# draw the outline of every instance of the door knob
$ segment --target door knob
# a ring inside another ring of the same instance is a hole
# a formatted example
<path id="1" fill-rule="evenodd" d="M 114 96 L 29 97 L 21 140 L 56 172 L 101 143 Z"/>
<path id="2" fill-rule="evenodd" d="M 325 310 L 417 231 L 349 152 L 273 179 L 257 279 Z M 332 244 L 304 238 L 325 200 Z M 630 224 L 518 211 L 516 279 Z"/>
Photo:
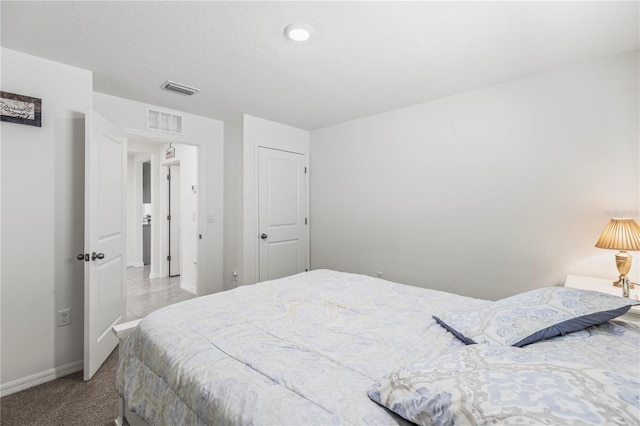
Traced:
<path id="1" fill-rule="evenodd" d="M 262 238 L 260 239 L 264 239 L 263 240 L 268 238 L 268 236 L 269 235 L 262 233 L 260 237 Z"/>
<path id="2" fill-rule="evenodd" d="M 83 253 L 81 253 L 76 256 L 77 259 L 82 261 L 85 260 L 85 254 Z"/>
<path id="3" fill-rule="evenodd" d="M 95 261 L 97 259 L 102 259 L 104 258 L 104 254 L 103 253 L 99 253 L 93 252 L 91 256 L 91 259 Z"/>

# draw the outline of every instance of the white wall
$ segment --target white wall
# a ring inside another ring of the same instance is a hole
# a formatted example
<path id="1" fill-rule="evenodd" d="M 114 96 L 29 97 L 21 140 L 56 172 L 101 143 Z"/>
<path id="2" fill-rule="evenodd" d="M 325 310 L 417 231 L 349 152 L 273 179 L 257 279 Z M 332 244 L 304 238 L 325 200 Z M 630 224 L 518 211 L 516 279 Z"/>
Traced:
<path id="1" fill-rule="evenodd" d="M 31 385 L 82 369 L 83 343 L 83 263 L 75 259 L 76 255 L 84 251 L 84 111 L 92 105 L 92 73 L 87 71 L 2 48 L 1 52 L 2 90 L 42 99 L 42 128 L 2 122 L 0 126 L 2 137 L 2 215 L 1 328 L 1 373 L 2 393 L 7 394 L 20 389 L 27 383 Z M 63 327 L 56 327 L 56 310 L 71 308 L 71 325 Z"/>
<path id="2" fill-rule="evenodd" d="M 225 165 L 224 172 L 224 215 L 225 219 L 224 226 L 224 290 L 234 288 L 240 283 L 239 274 L 244 264 L 242 257 L 242 229 L 243 172 L 243 116 L 233 119 L 224 122 L 224 161 Z M 234 272 L 239 275 L 234 276 Z"/>
<path id="3" fill-rule="evenodd" d="M 182 244 L 181 277 L 181 287 L 187 290 L 195 293 L 197 281 L 196 270 L 197 263 L 198 219 L 197 190 L 198 192 L 197 159 L 198 153 L 196 148 L 191 146 L 180 146 L 175 149 L 182 149 L 186 150 L 181 155 L 181 218 L 182 222 L 181 233 Z M 195 185 L 195 191 L 192 189 Z"/>
<path id="4" fill-rule="evenodd" d="M 199 184 L 202 203 L 199 214 L 200 233 L 203 237 L 200 246 L 200 270 L 201 276 L 199 293 L 204 294 L 214 293 L 223 290 L 223 161 L 223 122 L 207 118 L 179 112 L 183 117 L 183 134 L 179 135 L 145 130 L 146 104 L 98 93 L 94 93 L 94 108 L 101 114 L 125 130 L 131 136 L 199 146 L 199 163 L 198 168 L 202 170 L 202 180 Z"/>
<path id="5" fill-rule="evenodd" d="M 389 280 L 495 300 L 528 289 L 561 283 L 567 274 L 581 274 L 614 279 L 617 275 L 613 252 L 592 247 L 612 215 L 631 215 L 638 219 L 640 204 L 638 106 L 638 51 L 591 63 L 513 81 L 313 131 L 311 135 L 311 255 L 313 268 L 330 268 L 374 275 L 378 270 Z M 636 253 L 631 279 L 639 281 L 640 256 Z"/>
<path id="6" fill-rule="evenodd" d="M 142 160 L 139 155 L 135 155 L 129 154 L 127 158 L 127 207 L 126 211 L 127 227 L 127 266 L 139 267 L 143 265 L 142 236 L 142 208 L 141 204 L 142 196 Z"/>
<path id="7" fill-rule="evenodd" d="M 230 180 L 225 186 L 225 194 L 226 214 L 233 219 L 225 223 L 225 256 L 230 256 L 225 262 L 224 280 L 226 288 L 232 288 L 239 284 L 252 284 L 258 282 L 258 275 L 257 186 L 257 163 L 258 147 L 264 147 L 299 153 L 309 156 L 309 132 L 304 130 L 243 114 L 241 118 L 225 122 L 229 130 L 225 132 L 227 156 L 225 160 L 226 175 Z M 232 271 L 238 271 L 238 281 L 233 280 Z"/>

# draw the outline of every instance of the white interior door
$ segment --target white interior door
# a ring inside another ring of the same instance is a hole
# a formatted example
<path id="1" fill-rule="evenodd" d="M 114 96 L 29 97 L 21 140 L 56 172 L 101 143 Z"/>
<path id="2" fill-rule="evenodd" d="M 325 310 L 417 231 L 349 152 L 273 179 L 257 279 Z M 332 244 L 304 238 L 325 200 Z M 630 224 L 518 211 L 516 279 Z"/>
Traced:
<path id="1" fill-rule="evenodd" d="M 168 258 L 169 262 L 169 276 L 179 276 L 181 273 L 181 201 L 180 184 L 180 165 L 170 165 L 169 170 L 169 254 Z"/>
<path id="2" fill-rule="evenodd" d="M 259 280 L 262 281 L 284 277 L 306 270 L 308 244 L 306 225 L 306 155 L 259 147 L 259 162 L 258 166 L 259 180 L 258 188 L 259 196 Z"/>
<path id="3" fill-rule="evenodd" d="M 103 363 L 118 343 L 116 336 L 111 332 L 111 326 L 123 321 L 126 308 L 126 260 L 125 256 L 126 238 L 125 228 L 126 160 L 126 140 L 121 130 L 93 111 L 88 111 L 86 115 L 85 136 L 85 272 L 84 294 L 85 298 L 84 327 L 84 380 L 89 380 Z"/>

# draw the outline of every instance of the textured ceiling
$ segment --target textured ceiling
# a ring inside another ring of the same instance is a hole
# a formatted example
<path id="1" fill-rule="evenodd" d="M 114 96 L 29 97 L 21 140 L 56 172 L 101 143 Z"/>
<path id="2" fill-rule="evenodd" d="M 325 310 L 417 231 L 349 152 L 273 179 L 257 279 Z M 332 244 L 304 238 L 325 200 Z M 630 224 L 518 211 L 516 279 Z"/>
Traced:
<path id="1" fill-rule="evenodd" d="M 1 46 L 93 71 L 95 91 L 223 120 L 244 113 L 309 130 L 425 101 L 573 63 L 639 49 L 639 2 L 194 2 L 14 2 L 1 1 Z M 305 43 L 294 43 L 282 37 L 285 25 L 303 21 L 315 28 L 314 38 Z M 204 91 L 190 98 L 158 88 L 167 79 L 192 85 Z"/>

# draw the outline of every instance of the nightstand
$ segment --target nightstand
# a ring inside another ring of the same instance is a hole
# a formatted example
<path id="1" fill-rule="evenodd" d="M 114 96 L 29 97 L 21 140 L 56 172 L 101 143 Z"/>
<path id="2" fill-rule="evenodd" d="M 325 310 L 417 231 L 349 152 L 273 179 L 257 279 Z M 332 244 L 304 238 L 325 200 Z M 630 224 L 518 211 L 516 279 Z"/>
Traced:
<path id="1" fill-rule="evenodd" d="M 620 296 L 622 295 L 622 289 L 619 287 L 614 287 L 611 280 L 589 277 L 582 276 L 568 275 L 565 282 L 565 287 L 597 291 L 604 293 Z M 617 318 L 634 322 L 640 322 L 640 305 L 636 306 L 632 306 L 628 312 L 624 315 Z"/>

